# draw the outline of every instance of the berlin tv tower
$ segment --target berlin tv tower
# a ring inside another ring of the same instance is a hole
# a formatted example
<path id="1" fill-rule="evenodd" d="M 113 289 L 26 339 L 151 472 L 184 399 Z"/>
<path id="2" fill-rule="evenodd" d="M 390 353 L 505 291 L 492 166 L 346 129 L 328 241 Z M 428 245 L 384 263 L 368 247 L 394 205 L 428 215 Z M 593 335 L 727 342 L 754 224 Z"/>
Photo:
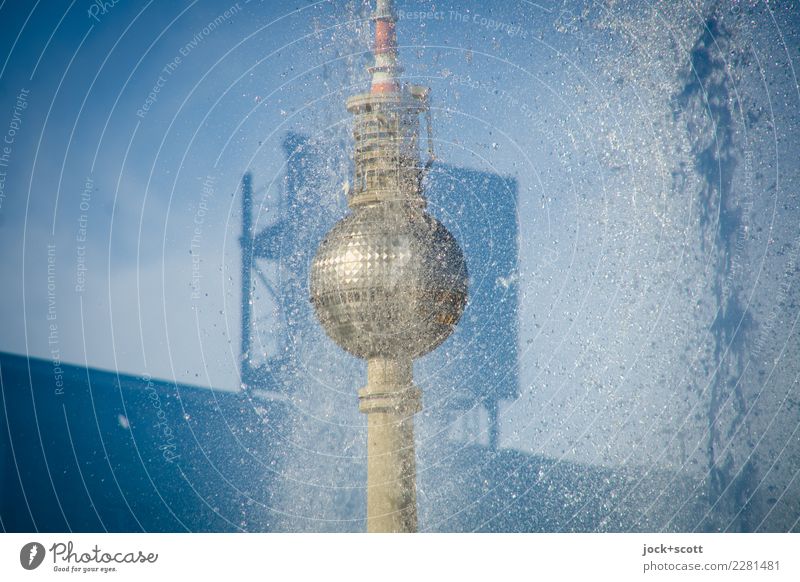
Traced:
<path id="1" fill-rule="evenodd" d="M 456 240 L 440 222 L 427 213 L 421 182 L 433 158 L 427 88 L 400 82 L 395 26 L 396 19 L 391 0 L 379 0 L 373 18 L 375 25 L 374 65 L 369 69 L 372 79 L 370 92 L 349 97 L 346 108 L 354 115 L 354 180 L 347 195 L 350 211 L 324 238 L 311 265 L 310 296 L 320 322 L 329 336 L 346 351 L 367 361 L 368 385 L 359 391 L 359 410 L 368 415 L 367 531 L 372 532 L 416 532 L 417 522 L 413 417 L 422 407 L 421 392 L 412 382 L 412 361 L 436 348 L 452 333 L 467 303 L 468 276 L 464 256 Z M 427 119 L 429 160 L 424 164 L 420 158 L 420 116 Z"/>

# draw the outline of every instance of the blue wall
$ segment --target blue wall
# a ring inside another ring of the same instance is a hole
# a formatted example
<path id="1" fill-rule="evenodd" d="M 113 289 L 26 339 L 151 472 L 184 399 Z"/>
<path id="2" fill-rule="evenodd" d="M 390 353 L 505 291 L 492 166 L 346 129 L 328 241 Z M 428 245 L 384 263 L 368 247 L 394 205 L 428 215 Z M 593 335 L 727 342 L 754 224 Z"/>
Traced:
<path id="1" fill-rule="evenodd" d="M 57 376 L 51 361 L 0 353 L 0 375 L 2 379 L 3 412 L 0 416 L 0 446 L 3 468 L 0 489 L 0 518 L 5 531 L 235 531 L 239 529 L 269 529 L 270 480 L 275 473 L 275 447 L 268 444 L 281 442 L 281 403 L 248 403 L 239 395 L 60 364 L 63 394 L 57 394 Z"/>

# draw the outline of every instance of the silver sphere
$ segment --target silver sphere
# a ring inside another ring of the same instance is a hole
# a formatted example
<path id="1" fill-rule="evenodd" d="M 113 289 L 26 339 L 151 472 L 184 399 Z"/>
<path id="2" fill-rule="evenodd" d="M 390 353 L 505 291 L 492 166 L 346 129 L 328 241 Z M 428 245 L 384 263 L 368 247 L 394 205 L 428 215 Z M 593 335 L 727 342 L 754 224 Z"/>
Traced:
<path id="1" fill-rule="evenodd" d="M 439 221 L 418 208 L 402 204 L 383 203 L 358 208 L 335 225 L 322 242 L 312 263 L 310 275 L 310 295 L 318 317 L 328 335 L 342 348 L 359 358 L 386 357 L 418 357 L 436 348 L 451 334 L 466 306 L 468 278 L 464 255 L 453 236 Z"/>

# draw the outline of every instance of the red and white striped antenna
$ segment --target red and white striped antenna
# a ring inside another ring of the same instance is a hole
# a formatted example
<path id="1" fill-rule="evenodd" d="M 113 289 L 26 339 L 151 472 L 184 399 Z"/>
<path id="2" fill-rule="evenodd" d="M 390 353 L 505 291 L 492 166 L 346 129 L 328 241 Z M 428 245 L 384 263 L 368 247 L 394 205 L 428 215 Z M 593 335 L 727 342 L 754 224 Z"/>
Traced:
<path id="1" fill-rule="evenodd" d="M 372 18 L 375 23 L 375 41 L 373 49 L 375 64 L 369 69 L 372 77 L 371 93 L 376 94 L 399 92 L 397 76 L 401 69 L 397 61 L 396 17 L 392 0 L 377 0 L 377 6 Z"/>

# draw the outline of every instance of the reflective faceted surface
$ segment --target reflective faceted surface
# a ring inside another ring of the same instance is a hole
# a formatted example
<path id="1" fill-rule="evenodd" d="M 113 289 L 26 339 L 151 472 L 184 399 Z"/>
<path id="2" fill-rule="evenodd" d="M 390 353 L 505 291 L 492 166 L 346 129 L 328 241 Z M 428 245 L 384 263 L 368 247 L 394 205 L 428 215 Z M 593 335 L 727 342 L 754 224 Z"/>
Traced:
<path id="1" fill-rule="evenodd" d="M 468 278 L 464 256 L 456 240 L 440 222 L 419 208 L 403 204 L 382 203 L 358 208 L 335 225 L 322 242 L 312 264 L 310 279 L 311 301 L 324 328 L 330 337 L 345 350 L 361 359 L 378 356 L 414 358 L 433 350 L 451 334 L 466 305 Z"/>

